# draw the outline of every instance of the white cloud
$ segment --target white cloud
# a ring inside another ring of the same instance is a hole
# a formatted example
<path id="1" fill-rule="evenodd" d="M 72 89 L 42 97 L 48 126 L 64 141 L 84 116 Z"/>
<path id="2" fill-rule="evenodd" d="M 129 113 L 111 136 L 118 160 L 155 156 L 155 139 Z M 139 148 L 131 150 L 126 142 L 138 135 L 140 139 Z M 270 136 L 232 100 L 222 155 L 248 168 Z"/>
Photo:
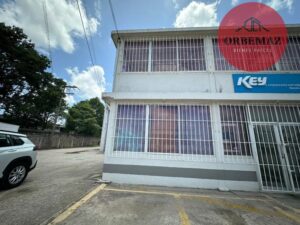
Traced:
<path id="1" fill-rule="evenodd" d="M 292 9 L 292 8 L 294 0 L 271 0 L 268 2 L 265 3 L 270 6 L 276 10 L 286 9 L 287 8 L 290 12 Z"/>
<path id="2" fill-rule="evenodd" d="M 172 0 L 172 3 L 174 7 L 174 9 L 178 9 L 179 7 L 179 5 L 178 0 Z"/>
<path id="3" fill-rule="evenodd" d="M 68 53 L 72 53 L 75 48 L 74 38 L 77 37 L 83 38 L 84 34 L 80 18 L 76 1 L 62 0 L 48 0 L 46 2 L 51 44 L 51 48 L 59 48 Z M 39 48 L 47 49 L 48 45 L 43 9 L 43 0 L 15 0 L 13 1 L 5 2 L 0 8 L 0 21 L 8 25 L 14 25 L 23 28 L 24 31 L 35 44 Z M 79 0 L 80 7 L 85 27 L 88 32 L 87 35 L 90 36 L 96 33 L 99 24 L 100 24 L 99 20 L 93 17 L 88 17 L 84 8 L 81 0 Z M 91 29 L 87 29 L 89 25 Z"/>
<path id="4" fill-rule="evenodd" d="M 180 10 L 176 16 L 176 21 L 175 19 L 174 26 L 177 27 L 199 27 L 216 26 L 219 24 L 217 20 L 217 6 L 219 3 L 219 1 L 214 2 L 210 4 L 207 4 L 203 2 L 199 1 L 200 2 L 193 1 L 192 2 L 181 10 Z"/>
<path id="5" fill-rule="evenodd" d="M 73 95 L 68 94 L 67 96 L 66 94 L 65 100 L 67 104 L 67 105 L 71 106 L 75 104 L 76 102 L 76 101 Z"/>
<path id="6" fill-rule="evenodd" d="M 232 6 L 236 6 L 239 2 L 239 0 L 232 0 L 231 2 Z"/>
<path id="7" fill-rule="evenodd" d="M 87 68 L 86 70 L 80 71 L 79 71 L 77 67 L 67 69 L 67 73 L 71 75 L 71 79 L 70 84 L 76 86 L 80 89 L 76 93 L 78 97 L 82 100 L 97 97 L 101 98 L 102 94 L 102 93 L 105 89 L 105 82 L 104 71 L 102 67 L 97 65 L 96 66 L 92 66 Z"/>

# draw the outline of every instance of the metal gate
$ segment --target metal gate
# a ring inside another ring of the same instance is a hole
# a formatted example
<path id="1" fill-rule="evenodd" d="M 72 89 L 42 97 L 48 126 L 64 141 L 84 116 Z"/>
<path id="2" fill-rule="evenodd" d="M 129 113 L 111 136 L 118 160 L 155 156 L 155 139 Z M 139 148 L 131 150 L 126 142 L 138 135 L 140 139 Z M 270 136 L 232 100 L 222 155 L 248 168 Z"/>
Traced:
<path id="1" fill-rule="evenodd" d="M 254 123 L 253 127 L 259 166 L 259 171 L 261 179 L 262 190 L 268 191 L 295 192 L 300 192 L 300 125 L 294 125 L 290 123 Z"/>

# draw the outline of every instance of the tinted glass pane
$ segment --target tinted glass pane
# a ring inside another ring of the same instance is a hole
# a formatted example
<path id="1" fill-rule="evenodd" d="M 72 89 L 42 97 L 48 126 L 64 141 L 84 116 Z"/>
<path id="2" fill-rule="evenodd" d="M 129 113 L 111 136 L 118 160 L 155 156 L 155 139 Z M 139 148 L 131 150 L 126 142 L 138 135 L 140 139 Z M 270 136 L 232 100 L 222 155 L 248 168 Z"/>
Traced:
<path id="1" fill-rule="evenodd" d="M 118 105 L 118 108 L 116 122 L 115 140 L 114 149 L 116 151 L 125 151 L 140 152 L 144 151 L 145 129 L 146 110 L 146 106 L 140 105 Z"/>
<path id="2" fill-rule="evenodd" d="M 174 153 L 178 153 L 178 145 L 179 147 L 178 138 L 178 106 L 169 106 L 151 105 L 150 108 L 149 134 L 149 151 L 151 152 Z"/>
<path id="3" fill-rule="evenodd" d="M 8 136 L 9 135 L 1 134 L 0 135 L 0 147 L 4 147 L 11 146 L 11 142 Z"/>
<path id="4" fill-rule="evenodd" d="M 300 123 L 300 106 L 277 106 L 276 109 L 278 117 L 279 122 L 291 122 Z"/>
<path id="5" fill-rule="evenodd" d="M 211 155 L 213 154 L 213 150 L 212 131 L 211 124 L 210 111 L 209 106 L 180 106 L 180 119 L 181 149 L 181 153 L 186 154 L 192 154 Z"/>
<path id="6" fill-rule="evenodd" d="M 174 40 L 156 40 L 152 42 L 152 60 L 151 65 L 152 71 L 177 71 L 177 58 L 176 45 L 176 41 Z"/>
<path id="7" fill-rule="evenodd" d="M 224 71 L 233 70 L 237 70 L 234 66 L 229 63 L 224 57 L 219 48 L 218 41 L 218 39 L 214 38 L 213 40 L 212 38 L 214 56 L 215 70 L 226 70 Z M 249 70 L 253 70 L 252 64 L 243 60 L 243 53 L 238 53 L 240 54 L 232 54 L 231 58 L 230 59 L 231 62 L 235 62 L 234 65 L 239 65 L 239 69 L 241 67 L 245 67 Z M 272 52 L 271 52 L 269 57 L 265 57 L 265 59 L 255 63 L 266 64 L 270 65 L 269 64 L 267 60 L 271 58 L 273 54 Z M 274 71 L 276 70 L 276 66 L 274 65 L 267 69 L 267 71 Z M 228 48 L 229 52 L 230 50 L 231 52 L 230 47 L 225 46 L 224 49 Z M 255 62 L 256 58 L 251 59 Z M 265 54 L 267 53 L 263 53 L 261 54 Z"/>
<path id="8" fill-rule="evenodd" d="M 15 136 L 11 136 L 12 143 L 14 146 L 23 145 L 24 143 L 24 141 L 20 138 Z"/>
<path id="9" fill-rule="evenodd" d="M 224 152 L 225 155 L 251 155 L 250 139 L 248 131 L 248 121 L 246 113 L 246 110 L 244 106 L 238 106 L 224 105 L 220 107 L 220 114 L 221 118 L 222 132 Z"/>
<path id="10" fill-rule="evenodd" d="M 125 72 L 143 72 L 148 71 L 148 66 L 149 46 L 149 42 L 147 41 L 125 41 L 124 45 L 123 66 L 122 71 Z"/>
<path id="11" fill-rule="evenodd" d="M 179 70 L 182 71 L 201 71 L 206 70 L 205 59 L 204 47 L 204 43 L 203 39 L 181 39 L 183 40 L 178 40 L 178 44 L 179 64 Z"/>
<path id="12" fill-rule="evenodd" d="M 224 57 L 220 51 L 219 47 L 218 46 L 218 40 L 216 39 L 212 39 L 213 47 L 214 56 L 215 70 L 236 70 L 232 65 L 228 63 L 228 62 Z"/>
<path id="13" fill-rule="evenodd" d="M 280 69 L 283 70 L 300 70 L 300 37 L 298 36 L 288 37 L 288 43 L 285 52 L 281 58 L 279 62 Z"/>
<path id="14" fill-rule="evenodd" d="M 260 106 L 250 106 L 249 108 L 251 116 L 252 121 L 259 122 L 276 122 L 277 120 L 276 114 L 276 110 L 275 106 L 269 105 L 262 106 L 264 105 Z"/>

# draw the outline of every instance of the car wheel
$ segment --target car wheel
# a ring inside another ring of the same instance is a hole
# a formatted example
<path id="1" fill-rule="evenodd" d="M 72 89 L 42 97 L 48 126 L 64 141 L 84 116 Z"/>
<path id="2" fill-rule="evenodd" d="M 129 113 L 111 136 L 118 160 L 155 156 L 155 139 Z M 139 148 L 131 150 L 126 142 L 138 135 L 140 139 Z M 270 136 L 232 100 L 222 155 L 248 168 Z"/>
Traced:
<path id="1" fill-rule="evenodd" d="M 11 165 L 6 169 L 3 180 L 5 189 L 6 188 L 13 188 L 18 186 L 23 183 L 28 173 L 28 167 L 25 163 L 19 162 L 21 163 L 15 163 Z"/>

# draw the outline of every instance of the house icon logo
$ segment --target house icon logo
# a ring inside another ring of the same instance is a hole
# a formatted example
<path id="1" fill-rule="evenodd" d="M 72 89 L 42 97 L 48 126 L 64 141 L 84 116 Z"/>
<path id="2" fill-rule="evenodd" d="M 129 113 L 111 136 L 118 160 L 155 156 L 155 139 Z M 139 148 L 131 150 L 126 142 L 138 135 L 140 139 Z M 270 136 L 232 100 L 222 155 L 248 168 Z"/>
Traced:
<path id="1" fill-rule="evenodd" d="M 254 17 L 251 17 L 244 21 L 243 27 L 242 25 L 240 28 L 236 29 L 236 32 L 238 32 L 242 30 L 245 30 L 249 32 L 258 32 L 265 31 L 269 32 L 270 30 L 264 27 L 260 21 Z"/>
<path id="2" fill-rule="evenodd" d="M 218 46 L 221 53 L 228 63 L 232 65 L 236 68 L 243 71 L 254 72 L 267 70 L 273 66 L 280 59 L 284 53 L 286 48 L 288 38 L 288 33 L 283 20 L 279 14 L 270 6 L 256 2 L 247 2 L 239 5 L 233 8 L 225 15 L 220 24 L 218 31 Z M 247 84 L 254 86 L 256 82 L 254 78 L 241 81 L 244 86 Z"/>

